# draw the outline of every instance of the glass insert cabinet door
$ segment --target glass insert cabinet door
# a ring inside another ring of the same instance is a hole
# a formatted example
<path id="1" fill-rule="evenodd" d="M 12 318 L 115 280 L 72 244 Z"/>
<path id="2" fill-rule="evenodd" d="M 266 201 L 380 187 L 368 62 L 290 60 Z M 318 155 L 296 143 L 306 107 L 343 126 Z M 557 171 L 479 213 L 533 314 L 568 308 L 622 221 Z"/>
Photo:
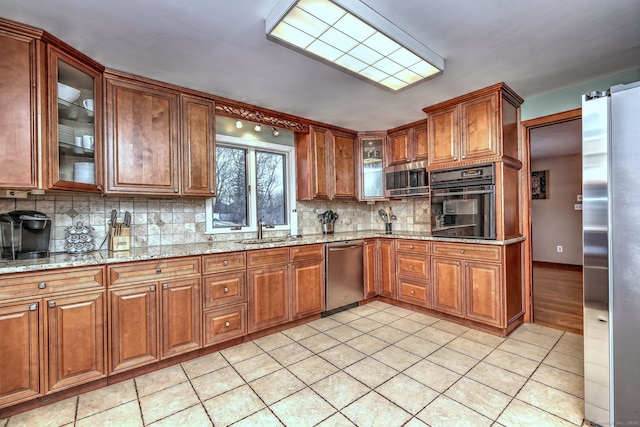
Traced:
<path id="1" fill-rule="evenodd" d="M 51 147 L 53 163 L 51 169 L 51 189 L 68 189 L 99 192 L 102 188 L 101 184 L 101 141 L 100 137 L 101 123 L 100 119 L 101 109 L 101 73 L 54 49 L 50 49 L 50 62 L 51 130 Z"/>
<path id="2" fill-rule="evenodd" d="M 361 200 L 377 200 L 384 199 L 384 195 L 383 154 L 383 138 L 361 138 L 360 151 L 362 170 L 362 177 Z"/>

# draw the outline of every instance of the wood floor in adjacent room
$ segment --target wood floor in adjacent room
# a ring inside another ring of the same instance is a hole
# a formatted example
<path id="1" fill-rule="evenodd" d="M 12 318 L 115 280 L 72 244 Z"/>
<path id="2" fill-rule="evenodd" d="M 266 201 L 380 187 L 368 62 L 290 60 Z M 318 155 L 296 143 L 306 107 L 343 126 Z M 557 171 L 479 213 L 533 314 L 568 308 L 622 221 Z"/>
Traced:
<path id="1" fill-rule="evenodd" d="M 583 275 L 582 266 L 569 265 L 538 262 L 533 262 L 533 299 L 534 323 L 545 326 L 579 334 L 583 334 Z"/>

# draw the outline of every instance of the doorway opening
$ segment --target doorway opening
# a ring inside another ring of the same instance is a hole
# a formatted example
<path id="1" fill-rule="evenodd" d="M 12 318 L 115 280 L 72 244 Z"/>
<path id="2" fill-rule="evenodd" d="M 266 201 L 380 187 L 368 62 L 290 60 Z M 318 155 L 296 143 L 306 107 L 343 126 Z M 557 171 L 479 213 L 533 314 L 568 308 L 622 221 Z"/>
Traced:
<path id="1" fill-rule="evenodd" d="M 523 122 L 525 149 L 530 153 L 527 171 L 527 187 L 529 207 L 526 214 L 528 238 L 525 252 L 527 321 L 582 335 L 583 321 L 582 260 L 582 214 L 581 209 L 582 158 L 581 109 Z"/>

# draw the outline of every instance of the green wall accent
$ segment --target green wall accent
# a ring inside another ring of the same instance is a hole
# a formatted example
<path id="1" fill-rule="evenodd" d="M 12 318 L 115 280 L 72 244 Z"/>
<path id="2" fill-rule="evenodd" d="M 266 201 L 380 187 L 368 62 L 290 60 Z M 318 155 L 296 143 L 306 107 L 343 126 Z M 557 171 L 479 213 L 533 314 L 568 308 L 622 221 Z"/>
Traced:
<path id="1" fill-rule="evenodd" d="M 595 90 L 605 90 L 612 86 L 619 84 L 626 84 L 640 81 L 640 68 L 638 69 L 630 70 L 566 88 L 527 98 L 521 108 L 521 120 L 524 121 L 557 113 L 575 109 L 581 107 L 581 96 Z"/>

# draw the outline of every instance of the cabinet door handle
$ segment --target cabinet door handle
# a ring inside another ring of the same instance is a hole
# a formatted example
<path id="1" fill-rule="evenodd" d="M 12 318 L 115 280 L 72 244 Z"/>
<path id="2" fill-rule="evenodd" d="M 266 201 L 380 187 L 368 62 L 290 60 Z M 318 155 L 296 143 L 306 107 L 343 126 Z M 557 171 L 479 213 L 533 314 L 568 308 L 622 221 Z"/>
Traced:
<path id="1" fill-rule="evenodd" d="M 164 290 L 165 288 L 165 290 L 169 288 L 168 284 L 164 283 L 162 286 Z"/>
<path id="2" fill-rule="evenodd" d="M 38 284 L 38 288 L 41 289 L 45 289 L 46 287 L 46 282 L 42 282 Z"/>
<path id="3" fill-rule="evenodd" d="M 289 267 L 287 264 L 285 267 L 285 270 L 288 270 L 289 268 Z"/>
<path id="4" fill-rule="evenodd" d="M 226 321 L 228 322 L 225 322 L 225 327 L 229 327 L 230 326 L 230 322 Z"/>
<path id="5" fill-rule="evenodd" d="M 458 266 L 462 265 L 461 264 L 460 261 L 457 261 L 456 264 Z"/>
<path id="6" fill-rule="evenodd" d="M 98 185 L 97 188 L 98 190 L 102 190 L 102 186 L 100 185 Z"/>
<path id="7" fill-rule="evenodd" d="M 224 260 L 223 263 L 224 266 L 228 266 L 228 261 L 226 260 Z"/>
<path id="8" fill-rule="evenodd" d="M 463 154 L 462 159 L 465 159 L 466 157 L 466 155 L 464 155 Z"/>
<path id="9" fill-rule="evenodd" d="M 56 306 L 56 302 L 54 301 L 49 301 L 48 303 L 48 307 L 51 308 L 57 307 Z"/>
<path id="10" fill-rule="evenodd" d="M 453 160 L 456 161 L 458 160 L 456 155 L 455 157 L 454 155 Z"/>
<path id="11" fill-rule="evenodd" d="M 469 262 L 465 262 L 465 266 L 469 266 Z"/>
<path id="12" fill-rule="evenodd" d="M 32 311 L 36 311 L 38 306 L 37 304 L 32 304 L 29 306 L 29 310 Z"/>
<path id="13" fill-rule="evenodd" d="M 174 188 L 174 193 L 178 193 L 179 191 L 179 189 L 178 188 Z"/>
<path id="14" fill-rule="evenodd" d="M 151 292 L 155 292 L 156 288 L 155 284 L 154 286 L 153 284 L 151 287 L 150 285 L 150 290 Z"/>
<path id="15" fill-rule="evenodd" d="M 215 193 L 215 189 L 210 189 L 210 193 L 213 194 Z"/>
<path id="16" fill-rule="evenodd" d="M 156 270 L 156 274 L 158 274 L 162 273 L 162 269 L 161 268 L 157 268 Z"/>
<path id="17" fill-rule="evenodd" d="M 225 287 L 224 289 L 224 293 L 228 293 L 229 291 L 228 287 Z"/>
<path id="18" fill-rule="evenodd" d="M 296 267 L 296 266 L 294 263 L 292 266 L 292 269 L 295 269 Z"/>

